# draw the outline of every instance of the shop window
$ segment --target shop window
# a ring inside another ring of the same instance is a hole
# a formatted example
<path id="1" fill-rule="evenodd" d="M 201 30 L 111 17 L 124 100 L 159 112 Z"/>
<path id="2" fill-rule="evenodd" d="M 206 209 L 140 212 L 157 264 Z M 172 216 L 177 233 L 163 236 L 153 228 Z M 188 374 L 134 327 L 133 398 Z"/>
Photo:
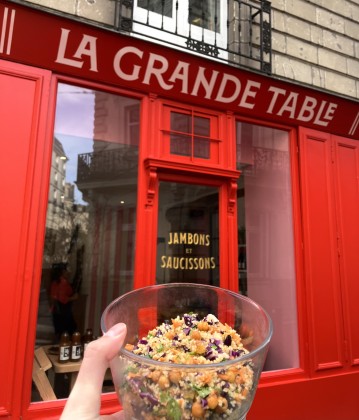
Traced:
<path id="1" fill-rule="evenodd" d="M 274 333 L 265 367 L 266 370 L 273 370 L 295 368 L 299 366 L 295 268 L 292 205 L 289 135 L 285 131 L 237 122 L 237 169 L 241 170 L 241 175 L 238 181 L 238 256 L 239 288 L 241 292 L 261 304 L 268 312 L 272 318 L 274 326 Z"/>
<path id="2" fill-rule="evenodd" d="M 219 147 L 218 132 L 218 124 L 217 117 L 203 114 L 192 111 L 180 111 L 169 108 L 165 108 L 165 124 L 163 148 L 164 155 L 171 155 L 172 157 L 182 157 L 186 160 L 193 162 L 197 162 L 204 161 L 208 163 L 218 163 L 218 151 Z"/>
<path id="3" fill-rule="evenodd" d="M 49 184 L 49 198 L 46 225 L 36 338 L 36 348 L 42 348 L 53 363 L 48 373 L 48 378 L 57 398 L 67 397 L 72 385 L 73 369 L 67 370 L 65 362 L 60 373 L 56 365 L 59 355 L 59 340 L 62 333 L 67 330 L 70 335 L 77 331 L 83 336 L 87 329 L 91 329 L 94 337 L 100 335 L 100 319 L 102 311 L 113 299 L 133 288 L 133 280 L 138 161 L 138 120 L 140 104 L 138 100 L 60 83 L 58 88 L 51 172 L 50 179 L 54 179 L 53 173 L 56 169 L 58 162 L 61 167 L 57 174 L 58 182 Z M 32 396 L 33 401 L 42 400 L 35 385 Z M 104 389 L 113 390 L 111 382 L 107 382 Z"/>
<path id="4" fill-rule="evenodd" d="M 214 187 L 173 182 L 160 182 L 159 191 L 157 251 L 157 268 L 156 283 L 180 282 L 201 283 L 219 286 L 219 218 L 218 189 Z"/>

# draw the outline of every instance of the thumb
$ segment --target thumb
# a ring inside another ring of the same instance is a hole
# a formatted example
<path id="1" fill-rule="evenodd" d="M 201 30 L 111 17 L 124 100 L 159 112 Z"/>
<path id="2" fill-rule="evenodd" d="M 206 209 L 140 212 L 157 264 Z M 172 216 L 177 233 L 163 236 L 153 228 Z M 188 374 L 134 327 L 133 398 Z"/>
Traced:
<path id="1" fill-rule="evenodd" d="M 98 416 L 100 410 L 102 386 L 106 370 L 109 366 L 109 362 L 116 356 L 125 339 L 127 329 L 125 324 L 119 323 L 112 327 L 108 332 L 98 339 L 93 341 L 87 346 L 78 376 L 76 382 L 67 402 L 61 419 L 64 420 L 78 418 L 85 418 L 83 416 Z"/>

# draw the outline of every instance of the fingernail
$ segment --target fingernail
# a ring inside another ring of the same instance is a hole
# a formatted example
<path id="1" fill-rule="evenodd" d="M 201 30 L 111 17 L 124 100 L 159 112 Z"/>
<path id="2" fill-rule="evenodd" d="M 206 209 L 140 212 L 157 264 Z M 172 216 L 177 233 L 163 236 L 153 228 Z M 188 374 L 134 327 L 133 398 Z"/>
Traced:
<path id="1" fill-rule="evenodd" d="M 118 336 L 122 334 L 126 331 L 126 325 L 123 323 L 118 323 L 109 329 L 104 335 L 111 336 L 113 337 Z"/>

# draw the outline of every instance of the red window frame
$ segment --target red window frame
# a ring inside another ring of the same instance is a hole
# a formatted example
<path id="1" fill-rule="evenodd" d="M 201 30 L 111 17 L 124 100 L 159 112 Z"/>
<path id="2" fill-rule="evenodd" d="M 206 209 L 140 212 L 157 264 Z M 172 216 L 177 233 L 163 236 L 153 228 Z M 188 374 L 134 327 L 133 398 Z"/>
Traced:
<path id="1" fill-rule="evenodd" d="M 203 109 L 191 107 L 180 107 L 173 104 L 169 104 L 163 103 L 162 123 L 161 132 L 162 132 L 161 147 L 161 157 L 175 161 L 182 162 L 188 162 L 206 165 L 220 165 L 220 149 L 223 143 L 219 128 L 220 124 L 219 120 L 220 120 L 219 114 L 209 112 Z M 171 152 L 171 137 L 172 135 L 183 136 L 181 137 L 188 136 L 191 140 L 191 155 L 183 155 Z M 191 131 L 176 131 L 171 128 L 171 113 L 176 113 L 185 115 L 191 118 L 192 122 Z M 210 126 L 209 134 L 208 136 L 196 134 L 193 126 L 193 122 L 196 117 L 208 119 Z M 197 140 L 201 138 L 209 141 L 209 158 L 196 157 L 194 152 L 196 139 Z"/>

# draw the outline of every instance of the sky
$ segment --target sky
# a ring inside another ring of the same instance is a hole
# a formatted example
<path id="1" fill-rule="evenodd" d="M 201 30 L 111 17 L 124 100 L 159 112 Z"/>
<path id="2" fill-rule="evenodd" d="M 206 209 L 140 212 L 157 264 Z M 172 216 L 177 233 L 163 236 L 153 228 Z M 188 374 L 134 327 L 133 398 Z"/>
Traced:
<path id="1" fill-rule="evenodd" d="M 94 105 L 94 92 L 91 90 L 64 84 L 59 84 L 58 91 L 55 126 L 55 136 L 61 142 L 68 160 L 66 166 L 66 181 L 74 184 L 77 178 L 77 158 L 78 154 L 92 152 L 93 148 Z M 83 204 L 81 192 L 75 187 L 75 201 Z"/>

